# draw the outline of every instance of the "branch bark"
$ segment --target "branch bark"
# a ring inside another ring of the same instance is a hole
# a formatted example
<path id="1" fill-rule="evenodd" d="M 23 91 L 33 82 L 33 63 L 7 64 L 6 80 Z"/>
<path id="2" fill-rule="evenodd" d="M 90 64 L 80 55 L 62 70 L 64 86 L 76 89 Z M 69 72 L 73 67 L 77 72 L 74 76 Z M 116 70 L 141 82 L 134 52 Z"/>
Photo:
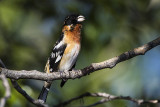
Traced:
<path id="1" fill-rule="evenodd" d="M 97 63 L 93 63 L 90 65 L 84 68 L 79 70 L 67 71 L 66 71 L 62 73 L 59 72 L 47 73 L 40 72 L 36 70 L 27 71 L 25 70 L 19 70 L 21 71 L 15 70 L 11 70 L 3 68 L 0 68 L 0 72 L 4 74 L 8 78 L 19 80 L 17 79 L 34 79 L 46 81 L 51 81 L 60 79 L 64 78 L 65 79 L 72 79 L 79 78 L 86 75 L 98 70 L 106 68 L 112 68 L 116 66 L 120 62 L 128 60 L 139 55 L 143 55 L 148 51 L 153 48 L 159 45 L 160 45 L 160 37 L 158 37 L 158 38 L 146 44 L 134 49 L 121 54 L 122 55 L 117 56 L 105 61 Z"/>
<path id="2" fill-rule="evenodd" d="M 10 97 L 11 93 L 10 87 L 7 79 L 3 73 L 2 75 L 1 73 L 0 78 L 2 81 L 3 85 L 5 88 L 5 96 L 4 97 L 0 99 L 0 107 L 5 107 L 6 102 L 9 97 Z"/>
<path id="3" fill-rule="evenodd" d="M 96 93 L 92 93 L 86 92 L 88 93 L 85 93 L 79 96 L 66 101 L 55 106 L 53 107 L 63 107 L 76 100 L 86 97 L 101 97 L 103 98 L 99 101 L 95 103 L 90 105 L 84 106 L 82 107 L 92 107 L 103 103 L 107 103 L 107 102 L 120 99 L 122 100 L 126 100 L 130 101 L 139 105 L 144 104 L 153 104 L 160 103 L 160 100 L 147 100 L 139 99 L 135 99 L 129 96 L 116 96 L 106 93 L 100 93 L 102 92 Z"/>

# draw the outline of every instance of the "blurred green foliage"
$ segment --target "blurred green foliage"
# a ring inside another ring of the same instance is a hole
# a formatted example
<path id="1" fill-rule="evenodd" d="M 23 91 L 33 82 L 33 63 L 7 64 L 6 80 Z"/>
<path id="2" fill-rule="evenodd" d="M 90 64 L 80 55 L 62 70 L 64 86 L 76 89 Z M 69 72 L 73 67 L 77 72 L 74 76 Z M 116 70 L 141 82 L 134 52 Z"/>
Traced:
<path id="1" fill-rule="evenodd" d="M 160 1 L 158 0 L 104 0 L 0 0 L 0 57 L 9 69 L 24 69 L 29 70 L 36 69 L 43 72 L 44 66 L 54 44 L 60 34 L 64 19 L 68 14 L 77 13 L 84 15 L 87 18 L 83 25 L 82 34 L 82 47 L 76 67 L 78 69 L 82 68 L 94 62 L 99 62 L 111 58 L 131 49 L 132 49 L 148 42 L 154 39 L 160 35 Z M 122 95 L 131 96 L 135 98 L 152 99 L 160 99 L 160 78 L 159 80 L 160 73 L 159 71 L 160 67 L 160 47 L 156 47 L 144 56 L 139 56 L 128 61 L 120 63 L 112 69 L 105 69 L 99 72 L 97 72 L 79 79 L 69 80 L 66 85 L 62 88 L 59 87 L 60 81 L 55 81 L 53 84 L 47 100 L 48 105 L 53 105 L 81 94 L 85 92 L 104 92 L 116 95 Z M 18 81 L 21 85 L 32 97 L 37 98 L 43 85 L 43 81 L 33 80 L 20 80 Z M 6 107 L 20 107 L 35 106 L 31 104 L 12 87 L 12 96 L 7 102 Z M 97 106 L 100 107 L 122 107 L 126 106 L 131 107 L 136 107 L 137 105 L 127 101 L 123 101 L 114 101 Z M 100 99 L 95 98 L 85 98 L 74 102 L 69 106 L 92 104 Z M 4 89 L 0 81 L 0 97 L 3 97 Z"/>

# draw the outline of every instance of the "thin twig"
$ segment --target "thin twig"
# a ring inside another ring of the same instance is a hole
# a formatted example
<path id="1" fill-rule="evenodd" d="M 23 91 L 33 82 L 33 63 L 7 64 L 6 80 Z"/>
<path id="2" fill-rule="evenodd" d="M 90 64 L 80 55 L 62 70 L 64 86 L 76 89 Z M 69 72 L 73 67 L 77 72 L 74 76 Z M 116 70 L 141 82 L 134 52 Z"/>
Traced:
<path id="1" fill-rule="evenodd" d="M 3 73 L 2 75 L 1 73 L 0 78 L 2 81 L 3 85 L 5 88 L 5 96 L 4 97 L 0 99 L 0 107 L 5 107 L 6 102 L 9 97 L 10 97 L 11 93 L 10 87 L 7 79 Z"/>
<path id="2" fill-rule="evenodd" d="M 28 100 L 28 101 L 37 106 L 44 107 L 48 107 L 48 105 L 44 104 L 44 102 L 39 101 L 41 100 L 36 100 L 34 99 L 25 92 L 20 86 L 16 80 L 12 79 L 11 78 L 11 82 L 15 89 Z"/>
<path id="3" fill-rule="evenodd" d="M 139 105 L 144 104 L 155 104 L 160 103 L 160 100 L 147 100 L 139 99 L 135 99 L 129 96 L 116 96 L 106 93 L 99 93 L 101 92 L 97 93 L 92 93 L 86 92 L 88 93 L 85 93 L 81 95 L 71 99 L 59 104 L 54 106 L 55 107 L 63 107 L 67 105 L 76 100 L 86 97 L 101 97 L 103 98 L 99 101 L 95 103 L 90 105 L 84 106 L 82 107 L 92 107 L 103 103 L 107 103 L 107 102 L 120 99 L 125 100 L 131 101 Z"/>

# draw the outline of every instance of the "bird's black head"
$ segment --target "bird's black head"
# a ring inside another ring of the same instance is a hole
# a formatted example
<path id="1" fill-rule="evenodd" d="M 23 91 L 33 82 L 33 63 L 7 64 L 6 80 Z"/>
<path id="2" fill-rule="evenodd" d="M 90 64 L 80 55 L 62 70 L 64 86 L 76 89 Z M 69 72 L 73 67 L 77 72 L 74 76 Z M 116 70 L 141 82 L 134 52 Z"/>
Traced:
<path id="1" fill-rule="evenodd" d="M 65 18 L 64 25 L 69 25 L 74 24 L 72 25 L 78 24 L 84 21 L 85 19 L 85 17 L 81 15 L 75 14 L 71 14 L 73 15 L 70 15 Z"/>

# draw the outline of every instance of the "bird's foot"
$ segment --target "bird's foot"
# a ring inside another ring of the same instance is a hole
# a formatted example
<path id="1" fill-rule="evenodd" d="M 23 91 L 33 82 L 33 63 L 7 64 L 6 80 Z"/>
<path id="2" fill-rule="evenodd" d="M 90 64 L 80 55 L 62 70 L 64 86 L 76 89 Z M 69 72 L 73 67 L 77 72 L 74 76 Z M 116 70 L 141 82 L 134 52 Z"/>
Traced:
<path id="1" fill-rule="evenodd" d="M 63 78 L 63 73 L 65 72 L 61 71 L 58 71 L 60 72 L 60 76 L 62 80 Z"/>

